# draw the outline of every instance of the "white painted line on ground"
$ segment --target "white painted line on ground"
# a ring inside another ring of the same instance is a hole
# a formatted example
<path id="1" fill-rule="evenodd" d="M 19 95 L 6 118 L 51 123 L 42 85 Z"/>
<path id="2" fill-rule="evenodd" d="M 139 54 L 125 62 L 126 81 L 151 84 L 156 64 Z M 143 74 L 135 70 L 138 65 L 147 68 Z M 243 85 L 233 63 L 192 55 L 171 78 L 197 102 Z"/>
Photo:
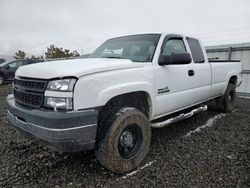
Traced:
<path id="1" fill-rule="evenodd" d="M 198 127 L 194 130 L 187 133 L 184 137 L 188 137 L 192 134 L 199 132 L 203 129 L 209 127 L 213 126 L 216 121 L 221 118 L 227 115 L 225 114 L 219 114 L 207 120 L 205 124 L 199 127 Z"/>
<path id="2" fill-rule="evenodd" d="M 150 162 L 149 162 L 145 164 L 145 165 L 141 167 L 136 170 L 133 171 L 129 173 L 124 176 L 120 177 L 122 178 L 117 179 L 117 180 L 129 178 L 127 177 L 132 176 L 136 174 L 146 168 L 150 166 L 157 161 L 155 160 Z"/>

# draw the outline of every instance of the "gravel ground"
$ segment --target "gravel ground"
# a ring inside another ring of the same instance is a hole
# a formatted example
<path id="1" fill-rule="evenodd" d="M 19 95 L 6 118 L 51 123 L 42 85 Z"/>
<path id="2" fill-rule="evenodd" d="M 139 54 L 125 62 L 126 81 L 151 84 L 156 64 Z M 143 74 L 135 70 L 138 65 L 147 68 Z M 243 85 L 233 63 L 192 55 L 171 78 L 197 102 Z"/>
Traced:
<path id="1" fill-rule="evenodd" d="M 149 154 L 144 163 L 135 171 L 127 175 L 123 176 L 113 174 L 101 167 L 96 160 L 92 152 L 72 154 L 59 154 L 41 146 L 35 142 L 26 139 L 16 131 L 7 121 L 5 107 L 5 99 L 8 91 L 6 85 L 0 87 L 0 187 L 104 187 L 156 187 L 154 186 L 165 187 L 250 187 L 250 144 L 249 140 L 250 126 L 250 100 L 244 99 L 238 99 L 236 110 L 230 114 L 220 115 L 220 112 L 207 111 L 199 114 L 191 118 L 162 129 L 153 130 L 151 149 Z M 190 132 L 203 125 L 207 126 L 212 125 L 194 133 Z"/>

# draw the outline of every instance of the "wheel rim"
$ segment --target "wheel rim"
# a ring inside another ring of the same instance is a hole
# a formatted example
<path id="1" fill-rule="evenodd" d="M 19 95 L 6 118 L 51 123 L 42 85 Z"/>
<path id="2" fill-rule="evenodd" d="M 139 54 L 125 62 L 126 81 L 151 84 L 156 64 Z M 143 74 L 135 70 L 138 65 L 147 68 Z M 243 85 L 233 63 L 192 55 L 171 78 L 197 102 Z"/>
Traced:
<path id="1" fill-rule="evenodd" d="M 3 82 L 3 79 L 4 78 L 0 77 L 0 86 Z"/>
<path id="2" fill-rule="evenodd" d="M 125 128 L 122 131 L 119 137 L 118 147 L 121 157 L 125 158 L 129 158 L 133 157 L 137 153 L 141 146 L 142 142 L 142 133 L 141 129 L 138 125 L 134 124 L 130 124 L 132 125 L 129 125 Z"/>

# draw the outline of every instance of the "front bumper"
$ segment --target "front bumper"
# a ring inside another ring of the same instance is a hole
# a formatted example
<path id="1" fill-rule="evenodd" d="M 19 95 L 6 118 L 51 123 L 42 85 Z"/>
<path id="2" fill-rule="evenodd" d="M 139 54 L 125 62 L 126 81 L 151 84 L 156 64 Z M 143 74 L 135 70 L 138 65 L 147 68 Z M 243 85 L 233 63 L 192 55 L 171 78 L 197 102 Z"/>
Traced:
<path id="1" fill-rule="evenodd" d="M 36 140 L 42 144 L 57 151 L 62 152 L 73 152 L 94 149 L 95 145 L 96 134 L 97 128 L 97 121 L 98 111 L 96 110 L 75 111 L 69 112 L 57 112 L 44 109 L 32 109 L 21 106 L 15 102 L 13 95 L 8 95 L 7 100 L 8 118 L 13 125 L 17 129 L 22 133 L 31 138 Z"/>

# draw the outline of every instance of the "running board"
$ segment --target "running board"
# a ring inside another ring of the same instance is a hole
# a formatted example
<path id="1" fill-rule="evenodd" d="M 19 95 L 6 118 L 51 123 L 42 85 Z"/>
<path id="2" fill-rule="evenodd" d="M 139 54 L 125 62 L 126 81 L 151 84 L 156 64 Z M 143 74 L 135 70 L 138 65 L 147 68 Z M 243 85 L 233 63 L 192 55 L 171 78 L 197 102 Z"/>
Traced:
<path id="1" fill-rule="evenodd" d="M 178 121 L 186 119 L 200 112 L 206 111 L 208 107 L 206 106 L 208 105 L 205 105 L 201 106 L 189 112 L 184 114 L 184 113 L 181 114 L 177 116 L 166 120 L 161 122 L 152 123 L 151 126 L 153 128 L 161 128 L 173 123 L 178 122 Z"/>

